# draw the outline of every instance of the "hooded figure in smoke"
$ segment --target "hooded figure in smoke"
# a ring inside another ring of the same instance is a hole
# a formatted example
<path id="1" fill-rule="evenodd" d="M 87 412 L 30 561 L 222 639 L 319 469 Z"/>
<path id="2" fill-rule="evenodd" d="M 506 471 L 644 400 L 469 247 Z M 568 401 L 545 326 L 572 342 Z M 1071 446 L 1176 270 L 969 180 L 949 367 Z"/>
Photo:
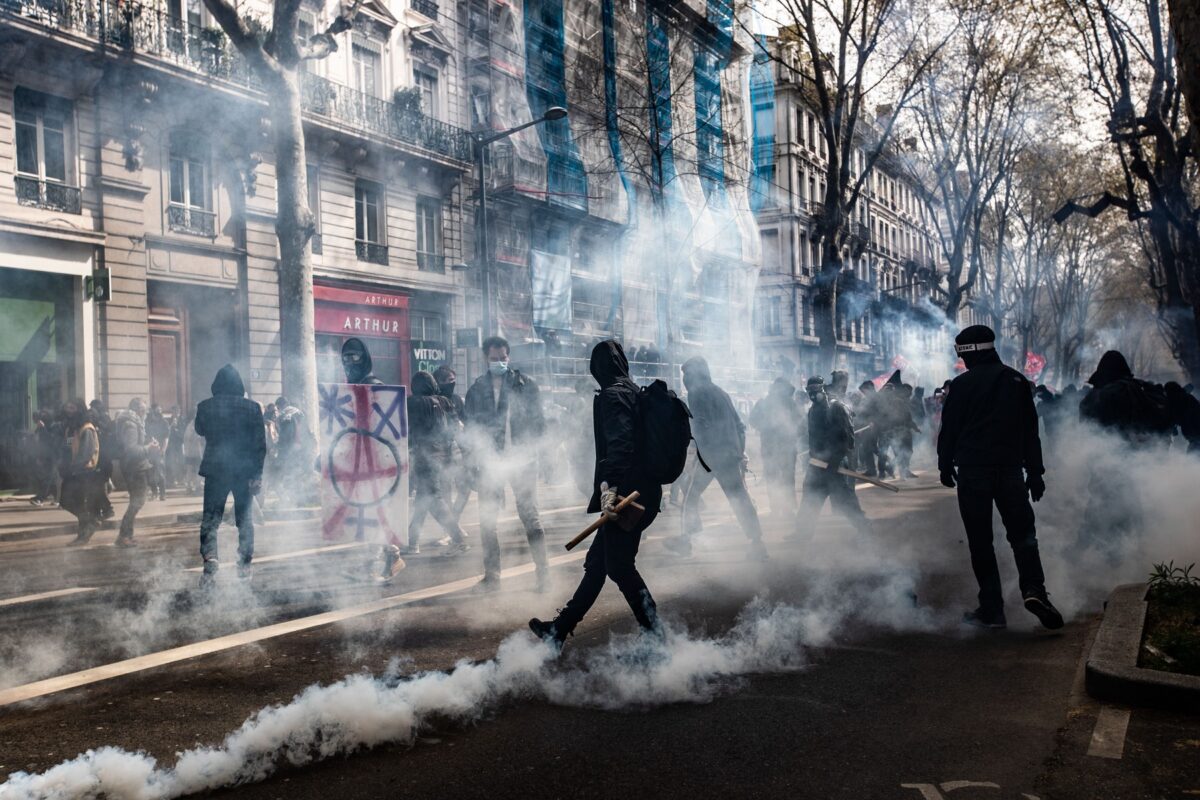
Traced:
<path id="1" fill-rule="evenodd" d="M 639 389 L 630 377 L 628 362 L 619 343 L 608 339 L 596 345 L 590 357 L 590 372 L 601 388 L 593 400 L 593 430 L 595 445 L 595 463 L 592 495 L 587 511 L 591 513 L 601 512 L 610 517 L 595 535 L 585 560 L 583 577 L 574 595 L 553 622 L 530 619 L 529 626 L 536 635 L 559 647 L 595 602 L 608 577 L 616 583 L 643 630 L 655 631 L 659 626 L 655 603 L 635 563 L 642 533 L 656 518 L 662 499 L 662 487 L 647 478 L 638 457 L 637 408 Z M 646 510 L 633 529 L 626 531 L 616 520 L 615 508 L 620 499 L 636 489 L 640 494 L 639 502 Z"/>
<path id="2" fill-rule="evenodd" d="M 1107 351 L 1101 358 L 1095 371 L 1088 379 L 1093 388 L 1080 403 L 1080 417 L 1094 422 L 1107 430 L 1118 433 L 1134 444 L 1163 443 L 1173 432 L 1174 424 L 1166 391 L 1162 386 L 1135 378 L 1125 357 L 1119 351 Z"/>
<path id="3" fill-rule="evenodd" d="M 879 474 L 879 463 L 882 459 L 879 450 L 880 439 L 879 406 L 880 398 L 873 382 L 868 380 L 861 383 L 853 410 L 854 425 L 862 432 L 856 436 L 857 462 L 859 469 L 869 476 L 873 477 Z"/>
<path id="4" fill-rule="evenodd" d="M 800 410 L 795 400 L 795 387 L 781 376 L 771 384 L 768 395 L 756 404 L 750 415 L 750 423 L 759 433 L 765 479 L 768 484 L 772 518 L 793 522 L 796 511 L 796 465 L 800 436 Z"/>
<path id="5" fill-rule="evenodd" d="M 383 383 L 373 372 L 373 363 L 369 352 L 365 344 L 359 338 L 350 338 L 345 341 L 341 349 L 341 359 L 347 383 L 352 384 L 379 385 Z"/>
<path id="6" fill-rule="evenodd" d="M 226 364 L 218 372 L 211 386 L 212 396 L 198 405 L 194 426 L 197 434 L 205 439 L 205 449 L 198 473 L 204 478 L 203 509 L 200 531 L 200 548 L 203 564 L 202 585 L 211 585 L 219 567 L 217 533 L 225 512 L 228 496 L 233 493 L 236 524 L 239 532 L 238 569 L 240 577 L 248 577 L 254 550 L 252 498 L 260 490 L 266 447 L 264 422 L 260 405 L 245 397 L 244 385 L 239 373 L 231 364 Z"/>
<path id="7" fill-rule="evenodd" d="M 666 546 L 681 555 L 691 555 L 691 536 L 703 529 L 698 507 L 701 494 L 715 478 L 725 493 L 739 523 L 750 541 L 750 558 L 763 561 L 768 557 L 762 542 L 762 532 L 756 509 L 746 487 L 745 428 L 728 394 L 713 383 L 708 365 L 704 357 L 696 356 L 682 364 L 683 383 L 687 391 L 687 402 L 693 415 L 692 430 L 699 458 L 712 470 L 694 470 L 684 497 L 681 536 L 667 540 Z"/>
<path id="8" fill-rule="evenodd" d="M 1062 628 L 1063 619 L 1048 599 L 1036 535 L 1035 516 L 1029 499 L 1038 502 L 1045 492 L 1041 446 L 1031 384 L 1024 375 L 1002 363 L 995 349 L 995 333 L 985 325 L 969 326 L 956 337 L 956 351 L 963 359 L 968 370 L 954 379 L 946 397 L 937 449 L 942 484 L 957 489 L 958 503 L 966 531 L 973 569 L 979 585 L 979 608 L 964 615 L 964 623 L 991 628 L 1006 628 L 1002 587 L 993 546 L 993 503 L 1000 513 L 1015 558 L 1024 605 L 1046 628 Z"/>
<path id="9" fill-rule="evenodd" d="M 449 480 L 453 442 L 453 426 L 458 425 L 453 403 L 439 394 L 437 380 L 429 372 L 419 371 L 412 378 L 412 394 L 407 401 L 412 486 L 414 501 L 410 523 L 408 553 L 419 553 L 420 532 L 426 515 L 431 514 L 451 538 L 453 544 L 446 554 L 462 553 L 469 549 L 465 542 L 466 536 L 446 501 L 450 491 Z"/>
<path id="10" fill-rule="evenodd" d="M 849 411 L 842 402 L 829 396 L 822 378 L 814 375 L 806 384 L 806 391 L 811 401 L 807 416 L 810 457 L 826 463 L 824 467 L 809 463 L 804 482 L 802 504 L 797 519 L 797 530 L 787 538 L 806 542 L 811 536 L 812 530 L 827 497 L 830 501 L 831 508 L 846 517 L 862 535 L 871 533 L 871 526 L 847 477 L 837 471 L 850 463 L 855 451 L 854 432 Z"/>

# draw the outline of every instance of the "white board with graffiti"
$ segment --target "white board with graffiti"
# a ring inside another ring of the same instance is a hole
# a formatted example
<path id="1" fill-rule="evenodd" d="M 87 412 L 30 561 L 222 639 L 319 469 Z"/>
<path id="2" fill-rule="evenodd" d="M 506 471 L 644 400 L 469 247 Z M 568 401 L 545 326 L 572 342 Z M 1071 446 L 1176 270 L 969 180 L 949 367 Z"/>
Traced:
<path id="1" fill-rule="evenodd" d="M 320 419 L 322 528 L 325 539 L 399 545 L 404 541 L 408 522 L 408 428 L 405 386 L 322 384 L 319 388 Z"/>

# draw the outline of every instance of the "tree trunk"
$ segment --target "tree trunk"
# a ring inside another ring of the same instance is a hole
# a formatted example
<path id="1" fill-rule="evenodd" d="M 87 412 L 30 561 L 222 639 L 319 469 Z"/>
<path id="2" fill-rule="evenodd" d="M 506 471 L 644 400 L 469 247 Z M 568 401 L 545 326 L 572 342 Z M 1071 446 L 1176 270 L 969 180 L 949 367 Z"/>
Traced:
<path id="1" fill-rule="evenodd" d="M 819 358 L 818 369 L 824 373 L 829 373 L 835 365 L 837 342 L 836 308 L 837 302 L 837 278 L 840 272 L 841 256 L 832 236 L 826 234 L 823 239 L 821 248 L 822 262 L 816 273 L 815 287 L 816 291 L 813 302 L 815 332 L 819 341 Z"/>
<path id="2" fill-rule="evenodd" d="M 280 251 L 278 270 L 283 393 L 306 414 L 314 427 L 317 419 L 315 329 L 311 256 L 306 246 L 314 230 L 313 216 L 308 208 L 305 145 L 302 122 L 298 71 L 289 71 L 278 79 L 270 105 L 275 139 L 275 165 L 277 181 L 277 209 L 276 230 Z"/>
<path id="3" fill-rule="evenodd" d="M 1194 149 L 1200 150 L 1200 0 L 1168 0 L 1172 32 L 1177 42 L 1176 59 L 1179 70 L 1180 83 L 1185 97 Z"/>

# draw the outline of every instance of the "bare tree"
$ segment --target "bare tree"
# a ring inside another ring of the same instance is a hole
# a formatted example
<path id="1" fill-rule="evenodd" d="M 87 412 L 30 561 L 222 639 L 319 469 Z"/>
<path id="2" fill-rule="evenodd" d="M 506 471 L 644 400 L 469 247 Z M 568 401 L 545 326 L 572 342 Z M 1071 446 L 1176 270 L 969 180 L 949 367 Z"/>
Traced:
<path id="1" fill-rule="evenodd" d="M 1200 0 L 1168 0 L 1172 32 L 1176 42 L 1176 57 L 1180 75 L 1179 79 L 1186 101 L 1186 105 L 1191 125 L 1194 149 L 1200 149 Z"/>
<path id="2" fill-rule="evenodd" d="M 815 213 L 811 236 L 820 244 L 821 263 L 815 282 L 813 308 L 823 370 L 831 369 L 836 352 L 838 283 L 843 271 L 843 255 L 860 235 L 854 225 L 856 208 L 870 188 L 874 169 L 891 145 L 898 116 L 909 103 L 945 40 L 923 35 L 931 26 L 924 12 L 927 6 L 895 0 L 778 0 L 780 39 L 797 44 L 805 54 L 797 80 L 807 83 L 819 123 L 827 159 L 825 188 L 819 213 Z M 878 117 L 870 116 L 868 102 L 877 103 Z M 797 69 L 772 54 L 785 69 Z"/>
<path id="3" fill-rule="evenodd" d="M 1121 167 L 1121 184 L 1065 204 L 1055 216 L 1061 222 L 1078 212 L 1093 218 L 1111 207 L 1124 211 L 1127 218 L 1137 224 L 1148 252 L 1146 280 L 1154 295 L 1159 322 L 1173 353 L 1191 380 L 1200 380 L 1200 231 L 1197 226 L 1197 154 L 1183 109 L 1183 90 L 1176 71 L 1175 42 L 1167 31 L 1166 11 L 1161 0 L 1063 0 L 1063 8 L 1074 26 L 1077 51 L 1085 63 L 1083 78 L 1105 115 L 1112 152 Z"/>
<path id="4" fill-rule="evenodd" d="M 232 0 L 203 0 L 206 6 L 263 86 L 267 98 L 274 139 L 274 162 L 277 190 L 276 232 L 280 249 L 279 269 L 280 341 L 283 364 L 282 378 L 284 393 L 314 420 L 316 416 L 316 374 L 312 266 L 308 243 L 315 231 L 315 220 L 307 204 L 305 141 L 302 124 L 300 79 L 304 60 L 324 58 L 337 49 L 335 35 L 350 29 L 360 0 L 345 8 L 324 31 L 300 42 L 298 27 L 301 0 L 274 0 L 271 26 L 263 31 L 260 22 L 242 16 Z"/>

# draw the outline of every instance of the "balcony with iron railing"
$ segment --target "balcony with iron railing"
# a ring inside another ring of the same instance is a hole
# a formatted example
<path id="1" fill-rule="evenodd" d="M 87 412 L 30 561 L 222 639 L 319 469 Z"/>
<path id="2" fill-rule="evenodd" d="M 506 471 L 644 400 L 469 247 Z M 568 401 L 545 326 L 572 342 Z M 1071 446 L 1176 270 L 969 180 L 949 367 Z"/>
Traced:
<path id="1" fill-rule="evenodd" d="M 120 49 L 153 56 L 199 72 L 208 77 L 226 81 L 260 92 L 262 84 L 221 30 L 194 25 L 162 9 L 133 2 L 113 2 L 106 0 L 0 0 L 0 18 L 9 15 L 79 36 L 103 41 Z M 302 73 L 302 104 L 305 112 L 348 127 L 390 137 L 460 161 L 470 161 L 470 141 L 467 131 L 426 116 L 417 110 L 400 108 L 389 101 L 369 96 L 316 75 Z"/>
<path id="2" fill-rule="evenodd" d="M 70 214 L 80 214 L 82 209 L 80 188 L 29 176 L 17 175 L 14 180 L 17 200 L 20 205 L 29 206 Z"/>
<path id="3" fill-rule="evenodd" d="M 195 207 L 172 203 L 167 208 L 167 226 L 169 231 L 211 238 L 216 238 L 216 213 Z"/>
<path id="4" fill-rule="evenodd" d="M 385 266 L 388 265 L 388 246 L 379 243 L 361 240 L 355 240 L 357 260 L 361 261 Z"/>

